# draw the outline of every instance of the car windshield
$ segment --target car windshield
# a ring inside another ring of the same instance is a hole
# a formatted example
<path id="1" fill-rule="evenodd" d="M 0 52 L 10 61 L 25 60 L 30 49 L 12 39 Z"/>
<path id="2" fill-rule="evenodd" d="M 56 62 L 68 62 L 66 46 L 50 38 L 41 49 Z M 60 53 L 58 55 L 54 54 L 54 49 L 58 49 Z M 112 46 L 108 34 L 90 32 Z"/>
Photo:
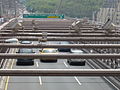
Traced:
<path id="1" fill-rule="evenodd" d="M 32 53 L 32 49 L 20 49 L 19 52 L 22 53 Z"/>
<path id="2" fill-rule="evenodd" d="M 43 53 L 56 53 L 57 51 L 58 50 L 51 49 L 49 50 L 43 50 Z"/>

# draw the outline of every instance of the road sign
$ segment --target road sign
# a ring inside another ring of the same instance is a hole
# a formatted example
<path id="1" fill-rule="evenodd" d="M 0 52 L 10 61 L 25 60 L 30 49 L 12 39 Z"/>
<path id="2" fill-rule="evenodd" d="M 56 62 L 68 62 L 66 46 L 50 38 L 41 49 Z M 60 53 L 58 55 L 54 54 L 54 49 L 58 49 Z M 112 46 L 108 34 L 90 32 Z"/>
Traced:
<path id="1" fill-rule="evenodd" d="M 23 14 L 23 18 L 58 18 L 63 19 L 64 17 L 64 15 L 62 14 Z"/>

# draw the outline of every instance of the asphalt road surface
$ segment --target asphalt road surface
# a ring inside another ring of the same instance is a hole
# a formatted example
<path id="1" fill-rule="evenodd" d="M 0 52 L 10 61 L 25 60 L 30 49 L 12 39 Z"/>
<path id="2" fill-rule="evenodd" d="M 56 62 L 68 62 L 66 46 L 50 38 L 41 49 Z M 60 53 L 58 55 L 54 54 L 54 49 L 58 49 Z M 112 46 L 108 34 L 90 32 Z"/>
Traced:
<path id="1" fill-rule="evenodd" d="M 109 84 L 105 82 L 102 78 L 98 77 L 75 77 L 77 76 L 71 77 L 56 77 L 58 76 L 54 77 L 45 77 L 41 76 L 37 77 L 31 77 L 25 76 L 27 77 L 9 77 L 8 81 L 6 83 L 5 90 L 114 90 Z M 86 63 L 86 66 L 69 66 L 66 61 L 67 60 L 58 60 L 58 62 L 56 63 L 41 63 L 40 60 L 36 60 L 33 62 L 35 62 L 34 66 L 16 66 L 16 61 L 14 61 L 13 68 L 16 69 L 88 69 L 90 68 Z"/>
<path id="2" fill-rule="evenodd" d="M 71 77 L 67 77 L 67 76 L 65 77 L 61 76 L 63 77 L 58 76 L 54 77 L 36 76 L 38 77 L 22 76 L 17 77 L 13 76 L 15 77 L 8 77 L 5 84 L 5 90 L 116 90 L 111 86 L 104 80 L 100 77 L 75 77 L 77 76 Z M 12 66 L 11 64 L 11 68 L 16 69 L 90 69 L 90 66 L 86 64 L 85 66 L 72 66 L 68 65 L 68 62 L 67 64 L 66 59 L 59 59 L 57 63 L 41 63 L 39 59 L 37 59 L 33 62 L 35 63 L 34 66 L 16 66 L 16 60 L 14 60 Z M 38 50 L 35 50 L 35 52 L 38 52 Z"/>

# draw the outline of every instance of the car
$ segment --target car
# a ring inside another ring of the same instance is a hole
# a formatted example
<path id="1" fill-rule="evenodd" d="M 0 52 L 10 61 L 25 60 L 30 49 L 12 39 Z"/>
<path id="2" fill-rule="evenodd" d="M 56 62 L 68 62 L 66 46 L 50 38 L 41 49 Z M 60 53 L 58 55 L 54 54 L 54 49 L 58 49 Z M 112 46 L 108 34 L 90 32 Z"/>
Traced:
<path id="1" fill-rule="evenodd" d="M 43 48 L 43 49 L 38 51 L 40 51 L 40 54 L 57 54 L 58 52 L 58 50 L 54 48 Z M 57 62 L 57 59 L 55 58 L 41 58 L 40 61 L 43 62 Z"/>
<path id="2" fill-rule="evenodd" d="M 31 58 L 31 59 L 18 58 L 16 64 L 17 65 L 34 65 L 34 59 Z M 15 53 L 21 53 L 30 54 L 28 53 L 32 54 L 30 53 L 35 53 L 33 50 L 33 49 L 26 48 L 28 49 L 24 48 L 22 48 L 18 50 L 19 51 Z"/>
<path id="3" fill-rule="evenodd" d="M 20 44 L 32 44 L 32 42 L 30 41 L 21 41 Z"/>
<path id="4" fill-rule="evenodd" d="M 68 59 L 67 62 L 69 65 L 81 66 L 85 66 L 86 60 L 84 59 Z M 81 50 L 72 50 L 71 48 L 71 53 L 74 54 L 82 54 L 85 53 Z"/>
<path id="5" fill-rule="evenodd" d="M 72 50 L 69 48 L 58 48 L 58 51 L 61 52 L 70 52 Z M 65 45 L 70 44 L 70 43 L 66 41 L 61 41 L 63 42 L 59 42 L 59 44 Z"/>
<path id="6" fill-rule="evenodd" d="M 16 38 L 9 38 L 11 39 L 7 39 L 6 38 L 5 43 L 19 43 L 19 40 Z"/>

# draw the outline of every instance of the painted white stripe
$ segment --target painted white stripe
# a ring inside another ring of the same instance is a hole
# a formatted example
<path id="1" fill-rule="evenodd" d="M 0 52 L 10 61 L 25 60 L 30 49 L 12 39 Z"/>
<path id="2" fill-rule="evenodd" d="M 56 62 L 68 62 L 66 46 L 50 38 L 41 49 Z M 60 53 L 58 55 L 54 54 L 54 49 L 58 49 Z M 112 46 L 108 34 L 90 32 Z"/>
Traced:
<path id="1" fill-rule="evenodd" d="M 36 61 L 36 66 L 39 67 L 38 61 L 37 63 Z"/>
<path id="2" fill-rule="evenodd" d="M 120 90 L 118 87 L 117 87 L 110 81 L 105 77 L 102 77 L 107 81 L 115 88 L 117 89 L 115 90 Z"/>
<path id="3" fill-rule="evenodd" d="M 103 77 L 106 81 L 110 83 L 115 89 L 116 87 L 116 90 L 118 90 L 120 89 L 116 86 L 109 80 L 105 77 Z M 89 63 L 89 67 L 90 66 L 94 69 L 96 68 L 88 62 L 86 63 Z"/>
<path id="4" fill-rule="evenodd" d="M 68 66 L 65 61 L 64 64 L 67 68 Z"/>
<path id="5" fill-rule="evenodd" d="M 42 85 L 42 77 L 39 76 L 39 84 Z"/>
<path id="6" fill-rule="evenodd" d="M 83 85 L 81 83 L 75 75 L 74 77 L 76 81 L 77 81 L 79 85 Z"/>

